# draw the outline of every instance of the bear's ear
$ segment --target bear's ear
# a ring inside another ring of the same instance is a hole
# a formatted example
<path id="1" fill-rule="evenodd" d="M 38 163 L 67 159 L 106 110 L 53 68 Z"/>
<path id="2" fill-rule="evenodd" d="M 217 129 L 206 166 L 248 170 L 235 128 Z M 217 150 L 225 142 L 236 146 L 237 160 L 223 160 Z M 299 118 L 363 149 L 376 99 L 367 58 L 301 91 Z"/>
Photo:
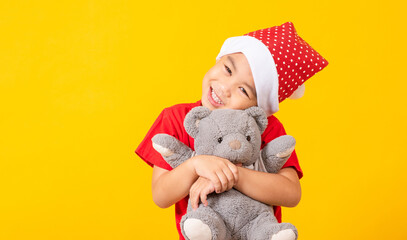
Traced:
<path id="1" fill-rule="evenodd" d="M 186 116 L 184 122 L 184 126 L 187 133 L 193 138 L 195 138 L 199 131 L 199 124 L 200 120 L 210 115 L 211 111 L 208 108 L 201 106 L 192 109 Z"/>
<path id="2" fill-rule="evenodd" d="M 259 108 L 261 107 L 253 106 L 255 107 L 251 107 L 243 111 L 247 112 L 246 113 L 254 118 L 260 130 L 261 135 L 262 134 L 266 128 L 268 124 L 268 120 L 266 114 L 263 109 Z"/>

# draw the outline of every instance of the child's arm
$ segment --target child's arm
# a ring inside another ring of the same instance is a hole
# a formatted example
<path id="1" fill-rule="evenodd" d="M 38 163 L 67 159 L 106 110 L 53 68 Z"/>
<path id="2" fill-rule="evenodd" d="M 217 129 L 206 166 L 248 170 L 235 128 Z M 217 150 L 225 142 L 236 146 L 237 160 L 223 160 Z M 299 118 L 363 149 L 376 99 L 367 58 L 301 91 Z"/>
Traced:
<path id="1" fill-rule="evenodd" d="M 266 204 L 273 206 L 295 207 L 299 202 L 301 198 L 301 187 L 298 175 L 295 169 L 291 167 L 283 168 L 276 174 L 256 171 L 241 167 L 238 167 L 239 173 L 239 179 L 237 183 L 234 187 L 241 192 L 250 197 Z"/>
<path id="2" fill-rule="evenodd" d="M 213 184 L 216 192 L 223 192 L 233 187 L 238 181 L 238 167 L 225 159 L 212 156 L 199 155 L 189 159 L 174 169 L 170 171 L 154 166 L 152 180 L 152 187 L 153 201 L 160 207 L 165 208 L 170 206 L 182 199 L 189 194 L 190 189 L 193 184 L 198 178 L 200 176 L 204 177 L 210 180 Z"/>
<path id="3" fill-rule="evenodd" d="M 186 162 L 178 167 L 171 171 L 166 170 L 160 167 L 154 166 L 153 170 L 152 181 L 152 194 L 154 203 L 161 208 L 165 208 L 169 207 L 186 196 L 188 194 L 190 186 L 191 186 L 196 178 L 196 174 L 192 171 L 188 171 L 189 167 L 186 166 Z M 179 176 L 183 176 L 181 182 Z"/>
<path id="4" fill-rule="evenodd" d="M 290 207 L 295 207 L 301 199 L 301 188 L 297 173 L 293 168 L 287 168 L 283 169 L 277 174 L 254 171 L 246 168 L 239 168 L 239 172 L 243 169 L 243 175 L 239 175 L 240 180 L 238 182 L 234 187 L 243 193 L 257 200 L 266 204 L 271 205 Z M 213 192 L 210 180 L 203 178 L 199 178 L 192 186 L 189 194 L 192 206 L 194 209 L 198 207 L 199 202 L 206 204 L 207 195 Z M 256 184 L 257 187 L 254 187 L 250 184 Z"/>

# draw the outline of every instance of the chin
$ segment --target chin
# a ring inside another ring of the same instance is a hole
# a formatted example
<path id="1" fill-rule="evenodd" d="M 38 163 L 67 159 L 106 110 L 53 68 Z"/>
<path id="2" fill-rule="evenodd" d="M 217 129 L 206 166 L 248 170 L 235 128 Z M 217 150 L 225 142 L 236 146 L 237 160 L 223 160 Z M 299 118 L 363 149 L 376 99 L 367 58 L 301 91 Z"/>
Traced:
<path id="1" fill-rule="evenodd" d="M 207 99 L 202 98 L 201 103 L 202 101 L 202 106 L 203 106 L 211 110 L 214 110 L 214 108 Z"/>

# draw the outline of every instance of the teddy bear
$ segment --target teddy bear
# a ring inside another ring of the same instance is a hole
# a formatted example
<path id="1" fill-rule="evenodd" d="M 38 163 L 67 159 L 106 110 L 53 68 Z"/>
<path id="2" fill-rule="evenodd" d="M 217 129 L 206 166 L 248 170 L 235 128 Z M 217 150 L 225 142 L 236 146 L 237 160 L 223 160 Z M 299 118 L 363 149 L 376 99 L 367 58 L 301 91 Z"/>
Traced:
<path id="1" fill-rule="evenodd" d="M 261 135 L 267 126 L 268 122 L 265 112 L 260 108 L 255 106 L 245 110 L 223 109 L 210 110 L 202 105 L 192 109 L 185 117 L 184 124 L 185 130 L 194 140 L 195 151 L 170 135 L 164 134 L 157 134 L 152 139 L 154 149 L 158 151 L 171 167 L 175 168 L 188 159 L 195 155 L 213 155 L 227 159 L 235 164 L 240 164 L 244 167 L 254 169 L 263 169 L 270 173 L 277 173 L 285 163 L 294 149 L 295 139 L 288 135 L 281 136 L 270 142 L 261 150 Z M 187 211 L 180 223 L 183 236 L 188 240 L 208 239 L 219 240 L 237 239 L 276 240 L 296 240 L 298 235 L 297 229 L 290 223 L 277 223 L 272 207 L 255 200 L 233 188 L 220 194 L 214 193 L 209 194 L 207 200 L 209 205 L 205 206 L 201 203 L 197 209 L 193 210 L 189 201 Z"/>

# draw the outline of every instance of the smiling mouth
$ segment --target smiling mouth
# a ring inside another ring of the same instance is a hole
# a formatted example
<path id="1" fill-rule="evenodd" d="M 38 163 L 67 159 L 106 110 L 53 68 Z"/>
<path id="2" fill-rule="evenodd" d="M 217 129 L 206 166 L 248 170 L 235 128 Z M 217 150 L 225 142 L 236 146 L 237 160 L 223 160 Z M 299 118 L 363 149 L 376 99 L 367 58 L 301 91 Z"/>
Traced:
<path id="1" fill-rule="evenodd" d="M 210 87 L 209 98 L 210 101 L 213 105 L 218 106 L 224 105 L 224 104 L 220 98 L 219 98 L 215 92 L 212 87 Z"/>

